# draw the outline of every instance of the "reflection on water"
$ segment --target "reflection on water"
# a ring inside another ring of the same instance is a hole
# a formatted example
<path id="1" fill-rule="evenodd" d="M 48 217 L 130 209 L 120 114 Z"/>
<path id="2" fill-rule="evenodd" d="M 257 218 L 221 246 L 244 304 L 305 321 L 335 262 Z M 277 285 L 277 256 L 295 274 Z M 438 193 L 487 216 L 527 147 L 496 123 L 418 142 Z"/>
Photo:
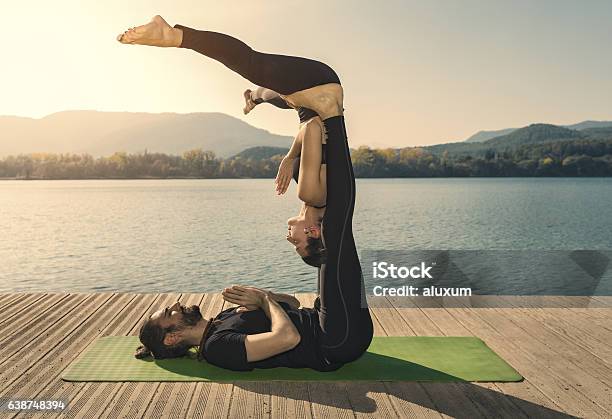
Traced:
<path id="1" fill-rule="evenodd" d="M 233 283 L 250 283 L 280 291 L 316 291 L 316 271 L 303 263 L 285 239 L 287 218 L 296 214 L 299 206 L 293 185 L 284 197 L 275 197 L 272 180 L 106 180 L 98 181 L 0 181 L 0 291 L 86 291 L 193 292 L 216 291 Z M 354 229 L 358 249 L 416 250 L 433 249 L 612 249 L 612 179 L 386 179 L 358 180 Z"/>

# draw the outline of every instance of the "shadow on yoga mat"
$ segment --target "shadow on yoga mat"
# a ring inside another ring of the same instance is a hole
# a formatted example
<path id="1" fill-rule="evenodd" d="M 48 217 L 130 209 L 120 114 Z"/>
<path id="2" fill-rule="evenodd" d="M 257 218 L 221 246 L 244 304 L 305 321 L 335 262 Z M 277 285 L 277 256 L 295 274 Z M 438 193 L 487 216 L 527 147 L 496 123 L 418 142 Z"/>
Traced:
<path id="1" fill-rule="evenodd" d="M 318 372 L 307 368 L 301 369 L 286 368 L 258 369 L 247 372 L 230 371 L 194 359 L 195 349 L 187 357 L 161 360 L 140 360 L 133 357 L 134 350 L 140 344 L 136 336 L 106 336 L 98 339 L 62 373 L 62 379 L 69 381 L 259 381 L 426 381 L 434 382 L 467 381 L 489 382 L 494 381 L 521 381 L 523 377 L 495 353 L 480 339 L 472 337 L 375 337 L 367 352 L 359 359 L 331 372 Z"/>

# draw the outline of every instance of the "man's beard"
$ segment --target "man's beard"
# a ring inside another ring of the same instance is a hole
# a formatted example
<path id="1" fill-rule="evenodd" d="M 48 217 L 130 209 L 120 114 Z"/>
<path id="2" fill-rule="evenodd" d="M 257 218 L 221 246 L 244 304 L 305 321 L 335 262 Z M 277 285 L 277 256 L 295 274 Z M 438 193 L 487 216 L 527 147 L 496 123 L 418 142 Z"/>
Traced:
<path id="1" fill-rule="evenodd" d="M 199 321 L 203 319 L 199 307 L 196 305 L 192 305 L 194 306 L 187 307 L 183 310 L 183 314 L 181 324 L 186 327 L 195 326 Z"/>

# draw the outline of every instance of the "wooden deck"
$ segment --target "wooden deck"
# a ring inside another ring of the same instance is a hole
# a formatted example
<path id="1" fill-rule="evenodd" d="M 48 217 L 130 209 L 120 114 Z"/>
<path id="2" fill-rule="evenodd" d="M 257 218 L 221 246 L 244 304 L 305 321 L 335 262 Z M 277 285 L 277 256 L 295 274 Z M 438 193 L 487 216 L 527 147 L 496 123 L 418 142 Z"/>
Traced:
<path id="1" fill-rule="evenodd" d="M 407 300 L 387 299 L 373 309 L 376 335 L 478 336 L 527 378 L 521 383 L 480 383 L 349 382 L 333 383 L 276 382 L 194 383 L 72 383 L 61 381 L 60 375 L 73 359 L 98 337 L 106 335 L 135 335 L 144 316 L 179 299 L 184 304 L 199 304 L 205 316 L 216 314 L 224 304 L 219 294 L 138 294 L 124 293 L 20 294 L 0 294 L 0 398 L 23 399 L 63 399 L 69 401 L 69 409 L 61 416 L 94 418 L 187 417 L 241 418 L 254 417 L 292 418 L 353 417 L 451 417 L 472 418 L 495 417 L 580 417 L 597 418 L 612 417 L 612 297 L 593 297 L 588 308 L 575 308 L 574 299 L 566 297 L 550 297 L 560 308 L 421 308 Z M 311 294 L 297 294 L 305 306 L 315 297 Z M 19 417 L 44 416 L 40 414 L 19 413 Z M 14 413 L 0 412 L 1 417 L 11 417 Z"/>

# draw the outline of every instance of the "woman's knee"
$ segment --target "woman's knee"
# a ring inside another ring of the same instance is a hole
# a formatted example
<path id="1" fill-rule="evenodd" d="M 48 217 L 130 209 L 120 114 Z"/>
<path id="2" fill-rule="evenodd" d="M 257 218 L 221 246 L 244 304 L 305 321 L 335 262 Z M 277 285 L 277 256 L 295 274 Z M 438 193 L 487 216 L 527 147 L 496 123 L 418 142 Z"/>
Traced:
<path id="1" fill-rule="evenodd" d="M 325 119 L 333 116 L 342 115 L 343 107 L 343 90 L 341 85 L 337 83 L 329 83 L 293 93 L 283 97 L 286 101 L 295 107 L 305 107 L 313 110 L 318 113 L 321 118 Z"/>

